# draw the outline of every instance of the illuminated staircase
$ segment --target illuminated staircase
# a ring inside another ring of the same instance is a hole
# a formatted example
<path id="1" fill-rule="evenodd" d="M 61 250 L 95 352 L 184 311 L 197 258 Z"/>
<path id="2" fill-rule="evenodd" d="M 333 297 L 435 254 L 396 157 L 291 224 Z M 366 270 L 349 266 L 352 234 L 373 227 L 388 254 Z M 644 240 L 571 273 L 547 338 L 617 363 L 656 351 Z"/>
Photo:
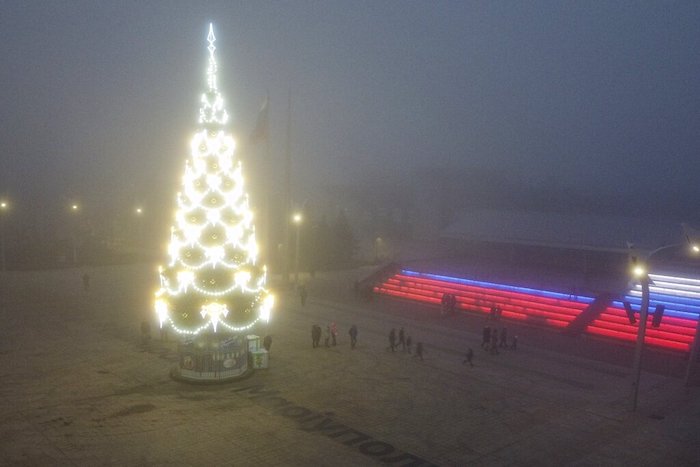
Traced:
<path id="1" fill-rule="evenodd" d="M 637 325 L 630 325 L 622 301 L 629 301 L 635 310 L 639 310 L 641 299 L 641 290 L 639 286 L 629 291 L 622 300 L 611 300 L 609 296 L 590 297 L 441 275 L 404 269 L 400 269 L 373 287 L 376 294 L 441 306 L 443 295 L 447 293 L 456 296 L 456 309 L 488 314 L 494 306 L 500 307 L 502 318 L 515 321 L 559 329 L 571 335 L 586 334 L 630 342 L 636 339 Z M 650 313 L 645 342 L 652 346 L 681 351 L 688 351 L 693 340 L 700 311 L 700 280 L 662 275 L 649 275 L 653 283 L 650 289 Z M 657 302 L 665 305 L 665 313 L 659 329 L 651 327 L 651 318 Z"/>
<path id="2" fill-rule="evenodd" d="M 446 276 L 407 270 L 401 270 L 374 288 L 375 293 L 432 304 L 441 304 L 443 294 L 447 293 L 455 295 L 457 302 L 456 308 L 488 314 L 493 306 L 498 306 L 501 310 L 501 316 L 508 319 L 522 321 L 560 328 L 568 326 L 594 299 L 591 297 L 577 296 L 561 293 Z"/>

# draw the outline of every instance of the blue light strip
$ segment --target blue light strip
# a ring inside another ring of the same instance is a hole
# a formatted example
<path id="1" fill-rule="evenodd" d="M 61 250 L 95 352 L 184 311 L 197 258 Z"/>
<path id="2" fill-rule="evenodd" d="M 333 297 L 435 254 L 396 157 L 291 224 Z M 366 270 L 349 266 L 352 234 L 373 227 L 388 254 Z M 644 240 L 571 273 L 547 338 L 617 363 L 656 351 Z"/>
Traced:
<path id="1" fill-rule="evenodd" d="M 442 281 L 474 286 L 499 290 L 508 291 L 539 296 L 540 297 L 578 302 L 587 304 L 593 302 L 594 298 L 585 296 L 567 294 L 558 292 L 546 291 L 524 287 L 478 281 L 469 279 L 441 275 L 407 270 L 401 270 L 402 274 L 410 276 L 427 278 Z"/>

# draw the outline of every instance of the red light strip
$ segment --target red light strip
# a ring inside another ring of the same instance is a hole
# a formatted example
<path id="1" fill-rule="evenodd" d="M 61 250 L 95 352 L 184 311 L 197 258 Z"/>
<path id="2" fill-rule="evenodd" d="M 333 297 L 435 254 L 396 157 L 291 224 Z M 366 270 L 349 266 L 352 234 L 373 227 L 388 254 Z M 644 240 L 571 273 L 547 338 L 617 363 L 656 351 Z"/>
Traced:
<path id="1" fill-rule="evenodd" d="M 397 275 L 387 280 L 378 291 L 406 298 L 411 297 L 420 301 L 430 303 L 440 303 L 444 293 L 462 294 L 457 296 L 458 307 L 472 309 L 486 313 L 490 312 L 490 306 L 497 303 L 502 309 L 502 315 L 508 317 L 511 313 L 515 319 L 529 319 L 546 322 L 550 321 L 553 325 L 558 327 L 565 326 L 577 316 L 587 305 L 577 302 L 541 297 L 522 293 L 457 284 L 456 287 L 446 287 L 439 281 L 408 276 Z"/>

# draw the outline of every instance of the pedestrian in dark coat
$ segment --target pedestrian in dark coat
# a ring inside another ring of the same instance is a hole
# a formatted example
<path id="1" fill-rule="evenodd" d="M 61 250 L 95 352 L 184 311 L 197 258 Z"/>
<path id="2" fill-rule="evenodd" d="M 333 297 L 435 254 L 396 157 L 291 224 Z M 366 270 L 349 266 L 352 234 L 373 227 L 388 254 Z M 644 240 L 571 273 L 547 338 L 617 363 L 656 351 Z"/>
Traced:
<path id="1" fill-rule="evenodd" d="M 330 326 L 330 330 L 332 341 L 332 345 L 335 346 L 337 345 L 337 336 L 338 332 L 336 323 L 334 321 Z"/>
<path id="2" fill-rule="evenodd" d="M 301 305 L 304 307 L 306 302 L 308 293 L 306 288 L 305 285 L 300 285 L 299 288 L 299 293 Z"/>
<path id="3" fill-rule="evenodd" d="M 454 294 L 450 294 L 449 309 L 450 314 L 454 314 L 456 309 L 457 299 L 455 295 Z"/>
<path id="4" fill-rule="evenodd" d="M 474 353 L 471 347 L 469 347 L 465 355 L 465 359 L 462 364 L 469 363 L 470 367 L 473 367 L 473 363 L 472 361 Z"/>
<path id="5" fill-rule="evenodd" d="M 412 340 L 411 336 L 407 336 L 406 341 L 406 348 L 408 353 L 411 354 L 412 348 Z"/>
<path id="6" fill-rule="evenodd" d="M 389 334 L 389 342 L 391 351 L 393 352 L 395 351 L 396 343 L 396 333 L 395 328 L 392 328 Z"/>
<path id="7" fill-rule="evenodd" d="M 322 331 L 320 326 L 316 324 L 315 323 L 312 327 L 312 344 L 313 348 L 319 347 L 320 343 L 320 340 Z"/>
<path id="8" fill-rule="evenodd" d="M 402 350 L 405 351 L 406 349 L 405 336 L 405 332 L 403 327 L 401 327 L 399 331 L 399 333 L 398 344 L 402 346 Z"/>
<path id="9" fill-rule="evenodd" d="M 498 354 L 498 330 L 495 328 L 492 329 L 490 344 L 490 350 L 492 354 Z"/>
<path id="10" fill-rule="evenodd" d="M 416 346 L 416 350 L 415 357 L 417 357 L 421 359 L 422 362 L 423 358 L 423 343 L 421 342 L 417 342 Z"/>
<path id="11" fill-rule="evenodd" d="M 264 338 L 263 342 L 263 346 L 266 351 L 269 352 L 270 352 L 271 347 L 272 343 L 272 339 L 271 335 L 266 335 Z"/>
<path id="12" fill-rule="evenodd" d="M 358 332 L 357 328 L 355 324 L 353 324 L 349 330 L 349 334 L 351 338 L 351 349 L 354 349 L 356 345 Z"/>
<path id="13" fill-rule="evenodd" d="M 488 325 L 483 328 L 482 341 L 481 347 L 484 348 L 488 349 L 488 345 L 490 341 L 491 335 L 491 329 Z"/>
<path id="14" fill-rule="evenodd" d="M 506 348 L 508 347 L 507 340 L 507 331 L 506 327 L 503 327 L 500 332 L 500 341 L 499 346 L 502 348 Z"/>

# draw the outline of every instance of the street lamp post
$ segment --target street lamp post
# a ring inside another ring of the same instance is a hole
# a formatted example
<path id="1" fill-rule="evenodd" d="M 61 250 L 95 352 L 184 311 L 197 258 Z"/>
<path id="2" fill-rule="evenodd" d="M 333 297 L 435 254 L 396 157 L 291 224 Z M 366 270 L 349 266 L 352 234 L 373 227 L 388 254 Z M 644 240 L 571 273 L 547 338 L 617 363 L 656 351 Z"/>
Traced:
<path id="1" fill-rule="evenodd" d="M 137 229 L 136 236 L 137 234 L 136 244 L 143 246 L 143 241 L 142 237 L 143 231 L 143 226 L 142 228 L 144 210 L 141 206 L 137 206 L 134 211 L 136 217 Z"/>
<path id="2" fill-rule="evenodd" d="M 657 248 L 646 255 L 645 263 L 636 265 L 632 272 L 639 280 L 642 294 L 639 315 L 639 322 L 633 363 L 632 400 L 632 411 L 636 411 L 638 398 L 640 380 L 641 376 L 641 365 L 642 355 L 644 347 L 650 298 L 649 262 L 652 256 L 664 250 L 681 247 L 686 243 L 674 243 Z M 690 244 L 691 252 L 698 252 L 700 249 L 697 244 Z"/>
<path id="3" fill-rule="evenodd" d="M 6 271 L 6 266 L 5 243 L 5 219 L 6 213 L 9 207 L 8 201 L 0 201 L 0 250 L 2 266 L 2 272 Z"/>
<path id="4" fill-rule="evenodd" d="M 296 235 L 295 258 L 295 278 L 294 282 L 296 288 L 299 284 L 299 267 L 300 245 L 300 232 L 301 224 L 303 219 L 301 213 L 295 213 L 292 219 L 296 227 Z"/>
<path id="5" fill-rule="evenodd" d="M 697 359 L 698 351 L 698 342 L 700 330 L 700 315 L 696 323 L 696 328 L 695 333 L 689 354 L 688 362 L 685 375 L 684 381 L 684 385 L 688 387 L 690 386 L 692 374 L 693 374 L 692 369 L 693 365 Z"/>
<path id="6" fill-rule="evenodd" d="M 74 218 L 72 229 L 72 243 L 73 263 L 77 265 L 77 222 Z M 74 216 L 77 216 L 79 209 L 79 204 L 72 204 L 70 208 Z"/>
<path id="7" fill-rule="evenodd" d="M 642 291 L 642 296 L 639 317 L 639 323 L 633 365 L 633 384 L 632 411 L 636 411 L 637 405 L 639 386 L 641 374 L 641 359 L 643 350 L 646 331 L 649 302 L 649 280 L 648 273 L 645 271 L 640 279 Z"/>

